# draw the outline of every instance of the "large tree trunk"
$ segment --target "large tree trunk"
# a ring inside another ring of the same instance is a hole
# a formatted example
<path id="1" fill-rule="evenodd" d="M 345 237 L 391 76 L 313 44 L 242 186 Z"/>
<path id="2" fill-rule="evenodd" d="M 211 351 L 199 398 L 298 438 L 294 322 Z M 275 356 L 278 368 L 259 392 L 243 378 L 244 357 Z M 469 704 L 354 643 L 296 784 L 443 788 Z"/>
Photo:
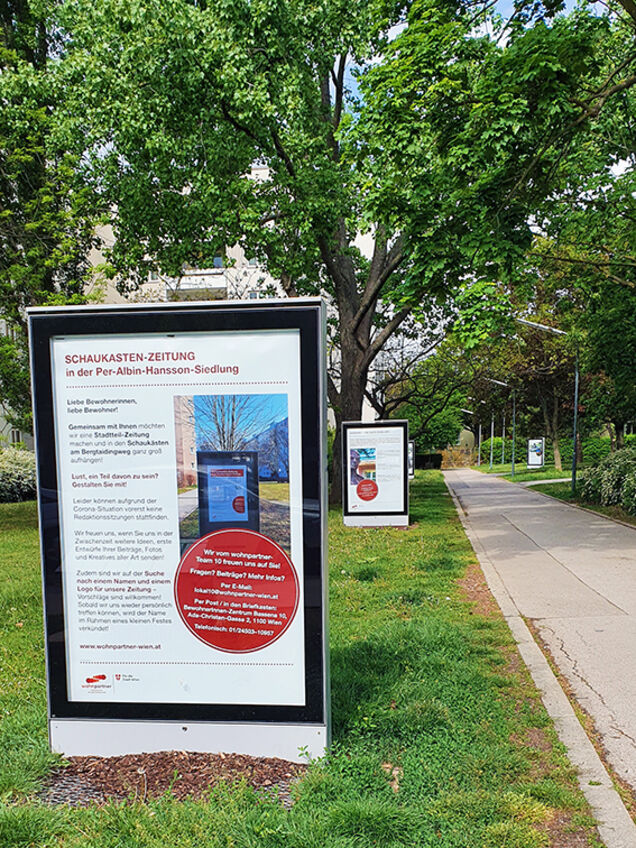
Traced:
<path id="1" fill-rule="evenodd" d="M 624 447 L 625 443 L 624 438 L 624 426 L 623 422 L 614 422 L 614 426 L 616 435 L 616 449 L 620 449 Z"/>
<path id="2" fill-rule="evenodd" d="M 553 400 L 552 423 L 551 421 L 553 446 L 554 452 L 555 468 L 558 470 L 562 470 L 562 463 L 559 442 L 559 398 L 555 393 Z"/>
<path id="3" fill-rule="evenodd" d="M 333 448 L 329 500 L 331 504 L 340 504 L 342 500 L 342 421 L 357 421 L 361 419 L 368 369 L 364 362 L 364 353 L 358 349 L 356 345 L 351 343 L 347 344 L 346 338 L 347 334 L 343 331 L 342 336 L 341 363 L 341 375 L 339 391 L 332 383 L 330 387 L 329 398 L 335 416 L 336 432 Z"/>
<path id="4" fill-rule="evenodd" d="M 562 470 L 562 462 L 559 443 L 558 424 L 558 398 L 555 396 L 553 400 L 553 408 L 552 415 L 549 414 L 547 402 L 546 398 L 540 396 L 540 404 L 543 416 L 546 435 L 552 442 L 555 468 L 560 471 Z"/>
<path id="5" fill-rule="evenodd" d="M 337 504 L 342 502 L 342 466 L 341 425 L 343 421 L 360 421 L 369 368 L 386 342 L 410 313 L 408 307 L 388 315 L 380 329 L 375 322 L 382 287 L 399 265 L 403 258 L 401 238 L 396 239 L 390 250 L 387 245 L 387 235 L 383 226 L 378 226 L 373 255 L 365 284 L 360 288 L 357 271 L 352 259 L 345 220 L 341 220 L 332 242 L 321 239 L 319 245 L 325 267 L 332 281 L 338 315 L 340 346 L 340 380 L 329 379 L 329 400 L 335 415 L 336 431 L 331 472 L 330 503 Z"/>
<path id="6" fill-rule="evenodd" d="M 559 444 L 558 436 L 552 438 L 553 446 L 553 452 L 555 467 L 556 470 L 562 471 L 562 462 Z"/>

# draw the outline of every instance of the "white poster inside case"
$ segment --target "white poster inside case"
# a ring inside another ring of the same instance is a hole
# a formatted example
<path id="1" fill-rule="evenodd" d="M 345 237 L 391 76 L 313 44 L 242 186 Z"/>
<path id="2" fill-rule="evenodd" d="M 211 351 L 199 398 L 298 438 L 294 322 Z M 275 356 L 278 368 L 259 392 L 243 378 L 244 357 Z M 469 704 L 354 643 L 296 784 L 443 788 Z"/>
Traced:
<path id="1" fill-rule="evenodd" d="M 536 439 L 529 439 L 528 444 L 527 465 L 528 469 L 539 469 L 544 467 L 545 461 L 545 438 L 538 438 Z"/>

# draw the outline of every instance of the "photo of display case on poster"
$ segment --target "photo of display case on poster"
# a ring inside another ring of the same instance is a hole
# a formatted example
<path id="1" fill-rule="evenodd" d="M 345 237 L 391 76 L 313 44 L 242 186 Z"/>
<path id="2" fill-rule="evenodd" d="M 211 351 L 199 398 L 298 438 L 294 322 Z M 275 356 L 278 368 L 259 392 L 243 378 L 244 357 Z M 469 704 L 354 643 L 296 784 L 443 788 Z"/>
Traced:
<path id="1" fill-rule="evenodd" d="M 52 700 L 61 702 L 71 715 L 100 714 L 100 705 L 117 705 L 116 714 L 131 718 L 153 703 L 164 717 L 206 714 L 229 720 L 275 707 L 280 718 L 324 714 L 324 685 L 318 704 L 311 702 L 309 678 L 324 682 L 324 628 L 324 615 L 320 613 L 320 656 L 307 650 L 309 640 L 305 586 L 310 573 L 322 580 L 323 560 L 308 560 L 307 550 L 317 550 L 304 506 L 311 485 L 314 505 L 324 499 L 324 481 L 306 472 L 305 451 L 321 453 L 322 392 L 317 359 L 309 370 L 301 347 L 317 349 L 320 309 L 313 304 L 294 325 L 292 310 L 245 306 L 235 310 L 174 308 L 174 329 L 191 326 L 187 331 L 155 332 L 152 310 L 109 312 L 109 333 L 99 333 L 98 310 L 78 311 L 33 326 L 47 328 L 55 467 L 47 467 L 41 418 L 39 439 L 44 476 L 54 476 L 58 523 L 47 532 L 59 534 L 61 569 L 45 561 L 46 572 L 61 574 L 60 596 L 49 597 L 48 612 L 60 614 L 64 624 L 64 680 L 56 679 Z M 168 309 L 158 311 L 165 327 Z M 313 329 L 303 342 L 303 326 Z"/>
<path id="2" fill-rule="evenodd" d="M 380 526 L 385 525 L 408 526 L 408 421 L 379 421 L 370 423 L 362 422 L 344 422 L 342 433 L 343 457 L 343 511 L 344 523 L 351 526 Z"/>
<path id="3" fill-rule="evenodd" d="M 529 439 L 528 442 L 527 466 L 529 469 L 536 468 L 534 469 L 543 468 L 545 461 L 545 440 L 543 437 L 538 439 Z"/>

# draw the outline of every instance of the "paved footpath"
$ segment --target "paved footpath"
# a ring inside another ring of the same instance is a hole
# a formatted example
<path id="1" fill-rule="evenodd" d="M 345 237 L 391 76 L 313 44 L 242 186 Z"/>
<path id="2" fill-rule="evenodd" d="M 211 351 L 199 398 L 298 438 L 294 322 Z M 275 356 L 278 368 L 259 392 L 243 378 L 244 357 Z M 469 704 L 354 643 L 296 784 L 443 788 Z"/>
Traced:
<path id="1" fill-rule="evenodd" d="M 185 491 L 178 495 L 179 515 L 179 521 L 181 521 L 189 515 L 196 509 L 198 508 L 198 493 L 196 488 Z"/>
<path id="2" fill-rule="evenodd" d="M 636 530 L 583 510 L 577 509 L 506 481 L 468 469 L 445 472 L 445 478 L 463 513 L 462 517 L 490 584 L 509 622 L 513 620 L 525 631 L 521 617 L 533 622 L 581 704 L 592 716 L 612 766 L 636 791 Z M 636 848 L 636 836 L 632 836 L 626 848 Z"/>

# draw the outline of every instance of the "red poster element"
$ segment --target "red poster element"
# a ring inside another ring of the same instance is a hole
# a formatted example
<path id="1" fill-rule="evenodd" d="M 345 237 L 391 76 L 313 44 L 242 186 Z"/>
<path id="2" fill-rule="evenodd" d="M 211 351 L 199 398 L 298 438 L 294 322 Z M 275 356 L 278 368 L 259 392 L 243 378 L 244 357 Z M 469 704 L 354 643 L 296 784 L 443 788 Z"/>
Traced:
<path id="1" fill-rule="evenodd" d="M 363 480 L 358 484 L 356 489 L 357 495 L 361 500 L 370 501 L 376 497 L 378 493 L 378 487 L 375 481 L 371 480 Z"/>
<path id="2" fill-rule="evenodd" d="M 244 477 L 244 470 L 239 468 L 235 469 L 223 468 L 225 469 L 210 469 L 210 478 L 221 477 L 225 478 L 228 477 Z"/>
<path id="3" fill-rule="evenodd" d="M 238 496 L 233 499 L 232 506 L 235 512 L 243 514 L 245 511 L 245 500 L 244 496 Z"/>
<path id="4" fill-rule="evenodd" d="M 259 650 L 273 643 L 287 630 L 297 611 L 299 600 L 299 583 L 295 568 L 285 552 L 269 538 L 253 531 L 237 529 L 215 531 L 203 537 L 190 547 L 183 556 L 176 573 L 174 591 L 177 608 L 186 627 L 199 639 L 213 648 L 232 653 L 243 653 Z"/>

